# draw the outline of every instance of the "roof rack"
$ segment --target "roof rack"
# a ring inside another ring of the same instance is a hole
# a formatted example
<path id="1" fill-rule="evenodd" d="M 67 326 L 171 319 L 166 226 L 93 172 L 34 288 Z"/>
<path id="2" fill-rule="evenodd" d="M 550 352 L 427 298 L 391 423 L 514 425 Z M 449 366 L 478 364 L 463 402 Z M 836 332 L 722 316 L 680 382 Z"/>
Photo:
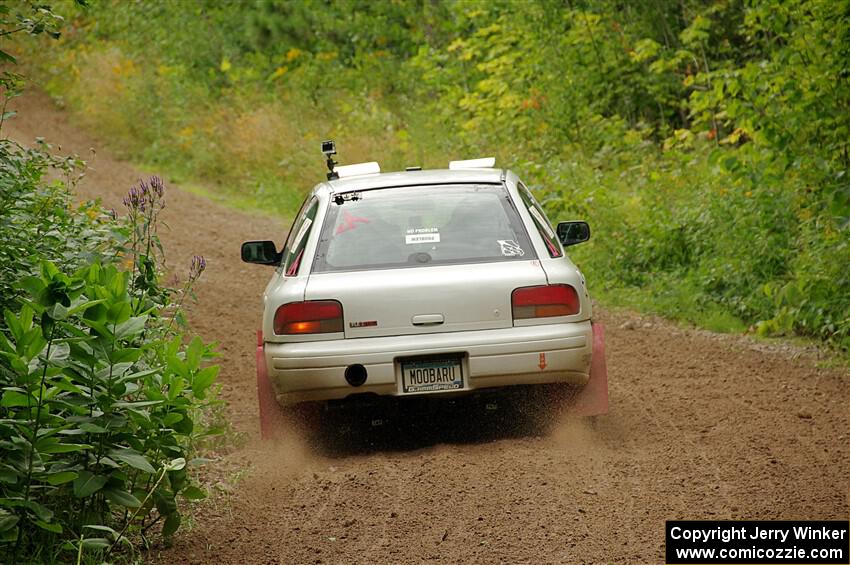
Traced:
<path id="1" fill-rule="evenodd" d="M 485 157 L 487 158 L 482 158 L 467 160 L 450 161 L 449 166 L 449 170 L 475 169 L 482 168 L 493 168 L 495 165 L 495 157 Z"/>
<path id="2" fill-rule="evenodd" d="M 363 163 L 340 166 L 335 166 L 333 170 L 336 174 L 338 178 L 343 178 L 380 173 L 381 171 L 379 163 L 375 162 L 367 162 Z"/>

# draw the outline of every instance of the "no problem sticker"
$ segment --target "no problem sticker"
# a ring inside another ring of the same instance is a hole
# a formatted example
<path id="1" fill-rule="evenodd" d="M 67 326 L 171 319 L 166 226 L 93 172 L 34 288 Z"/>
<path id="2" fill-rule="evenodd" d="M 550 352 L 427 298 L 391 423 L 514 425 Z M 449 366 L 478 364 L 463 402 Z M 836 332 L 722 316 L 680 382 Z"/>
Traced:
<path id="1" fill-rule="evenodd" d="M 412 228 L 407 230 L 405 237 L 405 243 L 408 244 L 433 243 L 440 243 L 440 236 L 438 228 Z"/>

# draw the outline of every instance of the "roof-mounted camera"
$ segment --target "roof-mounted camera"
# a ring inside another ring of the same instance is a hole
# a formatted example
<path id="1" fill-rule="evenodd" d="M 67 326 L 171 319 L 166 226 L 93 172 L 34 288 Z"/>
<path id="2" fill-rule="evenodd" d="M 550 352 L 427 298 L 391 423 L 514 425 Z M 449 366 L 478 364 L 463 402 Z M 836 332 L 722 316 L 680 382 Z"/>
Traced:
<path id="1" fill-rule="evenodd" d="M 337 164 L 333 159 L 332 156 L 337 154 L 335 142 L 332 140 L 321 141 L 321 152 L 326 156 L 326 164 L 328 168 L 327 179 L 331 180 L 340 178 L 334 169 Z"/>

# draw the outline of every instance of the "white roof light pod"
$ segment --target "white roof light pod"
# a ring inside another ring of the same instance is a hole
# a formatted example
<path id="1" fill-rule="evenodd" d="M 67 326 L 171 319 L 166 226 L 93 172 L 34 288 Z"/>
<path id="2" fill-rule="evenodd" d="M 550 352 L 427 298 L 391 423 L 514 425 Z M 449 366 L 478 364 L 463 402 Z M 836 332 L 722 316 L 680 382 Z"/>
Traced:
<path id="1" fill-rule="evenodd" d="M 356 164 L 340 166 L 335 166 L 333 170 L 337 174 L 339 178 L 346 178 L 356 176 L 381 173 L 381 170 L 378 162 L 365 162 Z"/>
<path id="2" fill-rule="evenodd" d="M 482 168 L 491 168 L 495 166 L 495 157 L 487 157 L 478 159 L 451 161 L 449 164 L 449 169 L 452 170 L 473 169 Z"/>

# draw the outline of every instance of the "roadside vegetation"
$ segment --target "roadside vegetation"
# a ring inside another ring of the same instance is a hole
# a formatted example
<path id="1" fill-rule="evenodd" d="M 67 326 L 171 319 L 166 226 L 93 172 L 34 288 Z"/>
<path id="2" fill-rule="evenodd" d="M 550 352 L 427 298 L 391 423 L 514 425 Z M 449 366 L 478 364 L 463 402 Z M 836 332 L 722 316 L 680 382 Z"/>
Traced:
<path id="1" fill-rule="evenodd" d="M 164 182 L 155 176 L 130 188 L 121 211 L 105 210 L 96 202 L 76 203 L 72 190 L 86 170 L 80 159 L 57 157 L 43 141 L 30 149 L 6 138 L 0 139 L 0 419 L 0 563 L 86 563 L 132 559 L 154 535 L 170 536 L 181 526 L 181 505 L 206 496 L 192 479 L 192 468 L 202 463 L 198 449 L 221 431 L 215 424 L 217 366 L 208 364 L 216 352 L 188 330 L 180 308 L 206 266 L 202 257 L 195 257 L 180 288 L 164 286 L 165 262 L 157 234 L 158 216 L 168 197 Z M 0 38 L 14 33 L 57 34 L 62 20 L 47 7 L 22 5 L 13 11 L 0 2 Z M 20 94 L 24 79 L 9 66 L 0 76 L 2 121 L 15 117 L 7 109 L 9 100 Z M 0 50 L 0 58 L 14 64 L 11 54 Z"/>
<path id="2" fill-rule="evenodd" d="M 499 164 L 514 168 L 537 190 L 554 219 L 589 219 L 595 237 L 572 254 L 606 302 L 636 307 L 727 331 L 756 331 L 762 335 L 809 335 L 845 349 L 850 345 L 850 83 L 850 4 L 841 0 L 645 0 L 404 2 L 260 0 L 249 2 L 142 0 L 133 3 L 103 0 L 84 8 L 67 3 L 68 26 L 59 41 L 23 41 L 16 46 L 43 87 L 85 125 L 137 163 L 167 171 L 171 180 L 202 183 L 239 202 L 288 215 L 323 172 L 317 142 L 336 138 L 343 161 L 379 160 L 386 171 L 407 165 L 442 166 L 450 159 L 496 154 Z"/>

